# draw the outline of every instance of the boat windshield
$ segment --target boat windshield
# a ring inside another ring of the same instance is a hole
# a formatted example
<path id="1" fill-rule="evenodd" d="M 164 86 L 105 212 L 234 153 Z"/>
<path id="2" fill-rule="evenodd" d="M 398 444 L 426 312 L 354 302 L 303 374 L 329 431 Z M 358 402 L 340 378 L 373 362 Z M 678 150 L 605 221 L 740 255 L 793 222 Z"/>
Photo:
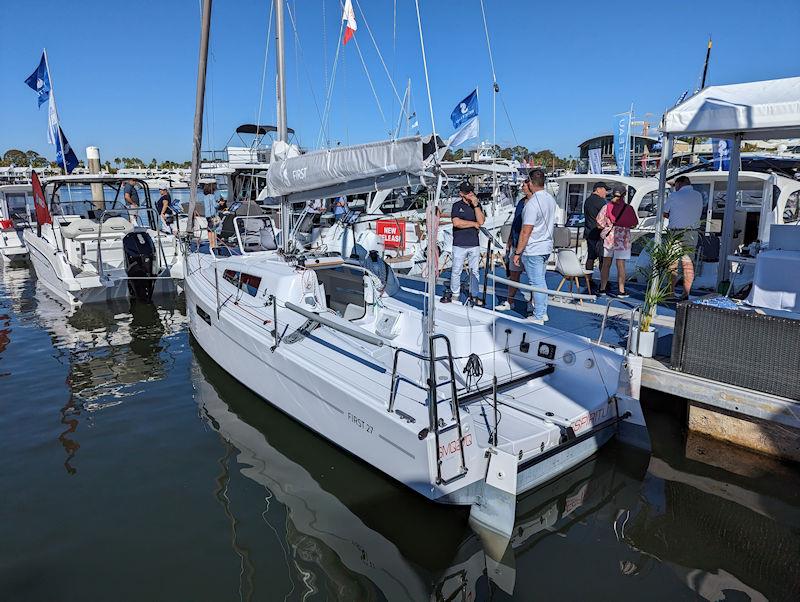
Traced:
<path id="1" fill-rule="evenodd" d="M 152 221 L 153 217 L 147 209 L 151 206 L 149 190 L 141 181 L 124 181 L 120 181 L 92 183 L 88 182 L 57 182 L 48 184 L 46 194 L 49 200 L 51 212 L 56 216 L 77 216 L 84 219 L 102 220 L 112 217 L 123 217 L 127 219 L 136 220 L 142 224 Z"/>

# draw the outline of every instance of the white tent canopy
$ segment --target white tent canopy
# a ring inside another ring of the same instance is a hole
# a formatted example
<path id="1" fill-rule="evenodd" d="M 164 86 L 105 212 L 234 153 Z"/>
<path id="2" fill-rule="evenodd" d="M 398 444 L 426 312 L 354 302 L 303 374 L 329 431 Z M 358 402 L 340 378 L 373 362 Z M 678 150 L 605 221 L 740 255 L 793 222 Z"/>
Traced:
<path id="1" fill-rule="evenodd" d="M 660 239 L 663 219 L 667 167 L 672 155 L 672 143 L 675 137 L 702 136 L 733 139 L 728 177 L 727 197 L 720 240 L 720 264 L 717 274 L 718 287 L 728 276 L 728 268 L 732 246 L 741 143 L 744 139 L 764 140 L 774 138 L 788 138 L 800 136 L 800 77 L 707 87 L 666 113 L 662 130 L 664 137 L 661 160 L 657 211 L 656 240 Z"/>
<path id="2" fill-rule="evenodd" d="M 744 139 L 755 139 L 788 138 L 800 136 L 800 77 L 789 78 L 707 87 L 666 113 L 662 133 L 674 136 L 698 136 L 731 137 L 740 133 Z"/>

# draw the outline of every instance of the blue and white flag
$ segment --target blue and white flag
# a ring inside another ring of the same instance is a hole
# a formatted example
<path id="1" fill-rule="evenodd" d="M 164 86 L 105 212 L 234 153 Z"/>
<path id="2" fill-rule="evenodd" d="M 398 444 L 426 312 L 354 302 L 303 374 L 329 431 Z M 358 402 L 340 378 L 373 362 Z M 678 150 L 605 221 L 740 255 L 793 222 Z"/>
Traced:
<path id="1" fill-rule="evenodd" d="M 454 109 L 451 114 L 451 120 L 456 131 L 448 141 L 448 146 L 457 146 L 472 138 L 478 137 L 479 133 L 478 102 L 477 88 L 459 103 Z"/>
<path id="2" fill-rule="evenodd" d="M 588 150 L 589 168 L 589 173 L 594 174 L 602 174 L 602 167 L 601 148 L 594 148 Z"/>
<path id="3" fill-rule="evenodd" d="M 56 160 L 57 164 L 64 168 L 67 174 L 72 172 L 78 164 L 78 159 L 71 147 L 63 131 L 58 125 L 58 129 L 56 135 Z M 65 150 L 62 149 L 62 142 Z M 66 157 L 66 161 L 65 163 L 64 157 Z"/>
<path id="4" fill-rule="evenodd" d="M 615 116 L 614 123 L 614 152 L 618 173 L 623 176 L 630 176 L 630 142 L 631 120 L 631 112 L 626 112 Z"/>
<path id="5" fill-rule="evenodd" d="M 713 159 L 714 169 L 718 171 L 729 171 L 730 167 L 730 156 L 733 144 L 733 140 L 727 139 L 713 139 L 711 140 L 713 151 Z"/>
<path id="6" fill-rule="evenodd" d="M 51 87 L 45 54 L 43 53 L 37 68 L 24 82 L 38 94 L 38 106 L 41 107 L 50 97 L 50 91 Z"/>

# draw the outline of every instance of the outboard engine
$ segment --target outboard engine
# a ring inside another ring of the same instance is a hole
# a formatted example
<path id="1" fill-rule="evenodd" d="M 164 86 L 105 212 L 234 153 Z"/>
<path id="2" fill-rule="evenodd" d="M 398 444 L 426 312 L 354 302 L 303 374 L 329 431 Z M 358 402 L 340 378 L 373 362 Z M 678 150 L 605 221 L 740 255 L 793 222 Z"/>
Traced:
<path id="1" fill-rule="evenodd" d="M 132 279 L 128 281 L 129 294 L 138 300 L 149 301 L 152 297 L 155 282 L 154 278 L 156 273 L 156 253 L 155 246 L 148 232 L 131 232 L 123 238 L 123 248 L 127 276 Z"/>

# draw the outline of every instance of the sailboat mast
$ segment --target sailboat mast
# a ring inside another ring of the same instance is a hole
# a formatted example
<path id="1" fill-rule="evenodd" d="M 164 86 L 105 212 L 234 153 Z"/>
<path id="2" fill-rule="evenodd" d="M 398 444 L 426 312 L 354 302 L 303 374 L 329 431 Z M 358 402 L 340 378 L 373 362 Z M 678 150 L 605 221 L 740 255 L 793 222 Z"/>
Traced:
<path id="1" fill-rule="evenodd" d="M 198 66 L 198 71 L 196 95 L 196 104 L 194 120 L 193 143 L 190 182 L 190 198 L 187 223 L 187 235 L 193 231 L 193 223 L 197 201 L 197 197 L 202 139 L 202 131 L 207 63 L 211 18 L 212 0 L 204 0 L 202 10 L 201 33 Z"/>
<path id="2" fill-rule="evenodd" d="M 285 59 L 284 36 L 284 0 L 274 0 L 276 31 L 276 60 L 277 64 L 276 99 L 278 137 L 280 142 L 288 143 L 288 134 L 285 91 Z M 288 201 L 288 197 L 284 196 L 281 200 L 281 243 L 283 252 L 288 254 L 289 248 L 290 218 L 290 207 Z"/>

